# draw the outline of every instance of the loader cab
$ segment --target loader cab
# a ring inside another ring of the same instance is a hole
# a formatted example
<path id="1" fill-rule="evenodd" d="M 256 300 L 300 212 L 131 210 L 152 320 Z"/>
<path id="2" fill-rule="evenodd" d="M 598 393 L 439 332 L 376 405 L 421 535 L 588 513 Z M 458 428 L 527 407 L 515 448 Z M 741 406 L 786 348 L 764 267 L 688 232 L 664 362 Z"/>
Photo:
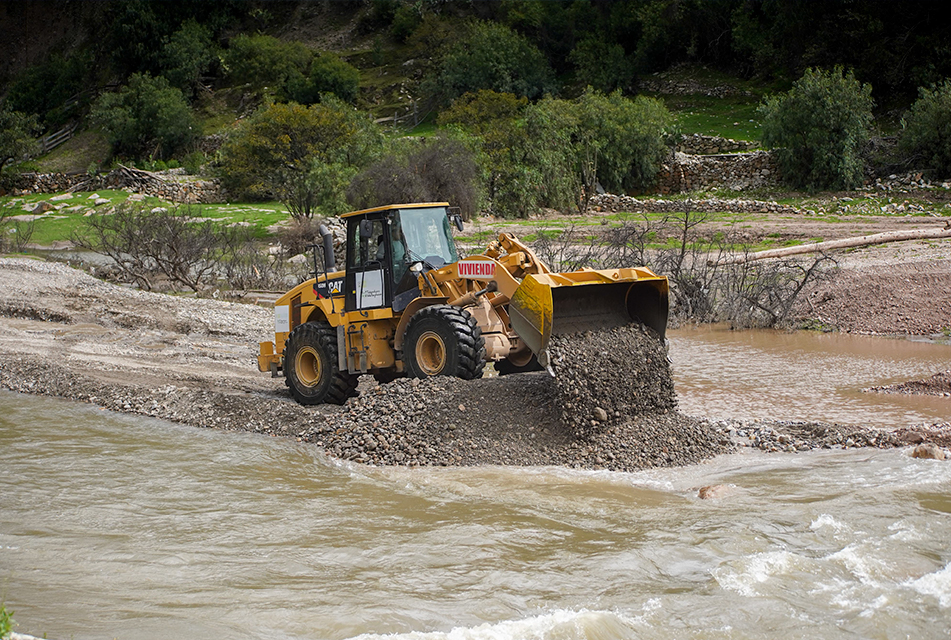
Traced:
<path id="1" fill-rule="evenodd" d="M 349 311 L 391 307 L 398 312 L 419 295 L 417 274 L 422 271 L 441 267 L 459 260 L 451 231 L 449 205 L 445 203 L 425 203 L 408 205 L 392 205 L 350 213 L 343 216 L 347 221 L 347 256 L 345 308 Z"/>

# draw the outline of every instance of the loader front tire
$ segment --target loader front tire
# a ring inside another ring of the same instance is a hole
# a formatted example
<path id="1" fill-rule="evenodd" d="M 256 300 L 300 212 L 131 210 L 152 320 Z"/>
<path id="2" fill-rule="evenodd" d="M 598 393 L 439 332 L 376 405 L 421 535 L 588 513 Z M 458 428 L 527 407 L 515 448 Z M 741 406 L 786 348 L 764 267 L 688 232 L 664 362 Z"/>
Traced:
<path id="1" fill-rule="evenodd" d="M 419 310 L 410 320 L 403 343 L 404 365 L 408 376 L 419 378 L 441 375 L 452 376 L 468 380 L 482 377 L 485 361 L 485 344 L 479 326 L 473 317 L 465 310 L 447 305 L 433 305 Z"/>
<path id="2" fill-rule="evenodd" d="M 284 356 L 285 382 L 297 402 L 304 405 L 313 405 L 325 403 L 342 405 L 355 393 L 357 377 L 345 372 L 341 372 L 338 367 L 336 331 L 326 322 L 307 322 L 296 327 L 289 335 L 285 345 Z"/>

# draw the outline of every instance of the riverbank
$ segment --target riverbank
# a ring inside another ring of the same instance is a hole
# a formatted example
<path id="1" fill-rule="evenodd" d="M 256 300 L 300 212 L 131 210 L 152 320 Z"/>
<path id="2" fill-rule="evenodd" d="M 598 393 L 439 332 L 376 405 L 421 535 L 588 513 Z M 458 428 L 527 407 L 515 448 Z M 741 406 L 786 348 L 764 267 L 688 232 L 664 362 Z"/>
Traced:
<path id="1" fill-rule="evenodd" d="M 749 424 L 689 417 L 671 408 L 648 409 L 583 437 L 565 426 L 557 407 L 557 389 L 546 374 L 491 377 L 469 382 L 452 379 L 402 380 L 380 386 L 367 375 L 360 385 L 361 396 L 344 406 L 301 407 L 292 401 L 282 382 L 255 370 L 256 344 L 272 332 L 272 311 L 257 306 L 151 293 L 105 283 L 64 265 L 23 259 L 0 259 L 0 314 L 6 317 L 0 329 L 0 386 L 14 391 L 63 397 L 99 405 L 106 409 L 152 416 L 201 427 L 252 432 L 313 442 L 337 458 L 382 465 L 552 465 L 625 471 L 651 467 L 691 464 L 745 445 L 781 451 L 854 446 L 895 447 L 927 442 L 948 446 L 949 425 L 920 426 L 891 433 L 850 426 L 770 422 Z M 935 291 L 930 298 L 938 314 L 947 300 L 947 292 Z M 951 273 L 950 260 L 942 259 L 931 265 Z"/>

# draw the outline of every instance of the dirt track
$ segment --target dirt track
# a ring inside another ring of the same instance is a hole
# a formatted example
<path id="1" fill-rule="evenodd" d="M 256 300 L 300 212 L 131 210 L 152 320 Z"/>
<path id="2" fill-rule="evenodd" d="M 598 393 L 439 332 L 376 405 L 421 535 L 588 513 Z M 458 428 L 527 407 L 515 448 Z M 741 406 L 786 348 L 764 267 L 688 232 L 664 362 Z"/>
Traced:
<path id="1" fill-rule="evenodd" d="M 256 306 L 149 293 L 105 283 L 63 265 L 24 259 L 0 259 L 0 387 L 87 401 L 115 410 L 154 416 L 199 426 L 294 437 L 319 444 L 333 455 L 366 463 L 420 465 L 547 464 L 628 470 L 653 466 L 688 464 L 731 449 L 737 436 L 765 449 L 797 449 L 841 445 L 902 446 L 921 438 L 917 435 L 862 432 L 846 427 L 765 423 L 757 425 L 713 424 L 660 406 L 580 436 L 559 415 L 556 389 L 546 374 L 495 377 L 469 382 L 444 379 L 420 381 L 402 380 L 380 387 L 370 379 L 361 382 L 361 397 L 341 407 L 304 408 L 292 402 L 282 383 L 256 371 L 256 344 L 274 330 L 271 310 Z M 813 306 L 835 301 L 839 329 L 888 333 L 931 333 L 951 325 L 948 283 L 951 279 L 951 242 L 901 249 L 901 255 L 929 256 L 926 262 L 882 270 L 876 260 L 894 264 L 883 248 L 866 250 L 866 264 L 853 251 L 834 280 L 813 296 Z M 887 304 L 868 305 L 867 300 L 889 300 L 912 296 L 914 313 L 884 314 Z M 923 439 L 943 442 L 951 427 L 937 425 L 931 430 L 921 430 Z M 822 311 L 824 323 L 833 317 L 827 307 Z"/>

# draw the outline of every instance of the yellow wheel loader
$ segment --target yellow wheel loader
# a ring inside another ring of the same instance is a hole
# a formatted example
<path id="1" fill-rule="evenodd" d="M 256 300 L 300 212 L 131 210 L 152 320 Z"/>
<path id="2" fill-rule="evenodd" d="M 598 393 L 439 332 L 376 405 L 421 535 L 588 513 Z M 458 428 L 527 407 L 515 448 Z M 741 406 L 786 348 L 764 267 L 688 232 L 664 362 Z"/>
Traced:
<path id="1" fill-rule="evenodd" d="M 509 233 L 501 233 L 481 254 L 459 259 L 452 235 L 452 224 L 462 231 L 462 218 L 444 202 L 389 205 L 346 214 L 346 268 L 335 266 L 332 236 L 322 227 L 324 268 L 321 274 L 315 257 L 315 277 L 295 287 L 275 302 L 275 340 L 260 343 L 258 368 L 277 377 L 282 374 L 295 399 L 302 404 L 344 403 L 355 391 L 359 375 L 371 374 L 382 383 L 404 376 L 423 377 L 445 375 L 468 379 L 481 378 L 486 361 L 494 363 L 499 374 L 548 368 L 550 336 L 612 327 L 638 322 L 652 328 L 664 340 L 668 311 L 668 280 L 643 267 L 554 273 L 526 246 Z"/>

